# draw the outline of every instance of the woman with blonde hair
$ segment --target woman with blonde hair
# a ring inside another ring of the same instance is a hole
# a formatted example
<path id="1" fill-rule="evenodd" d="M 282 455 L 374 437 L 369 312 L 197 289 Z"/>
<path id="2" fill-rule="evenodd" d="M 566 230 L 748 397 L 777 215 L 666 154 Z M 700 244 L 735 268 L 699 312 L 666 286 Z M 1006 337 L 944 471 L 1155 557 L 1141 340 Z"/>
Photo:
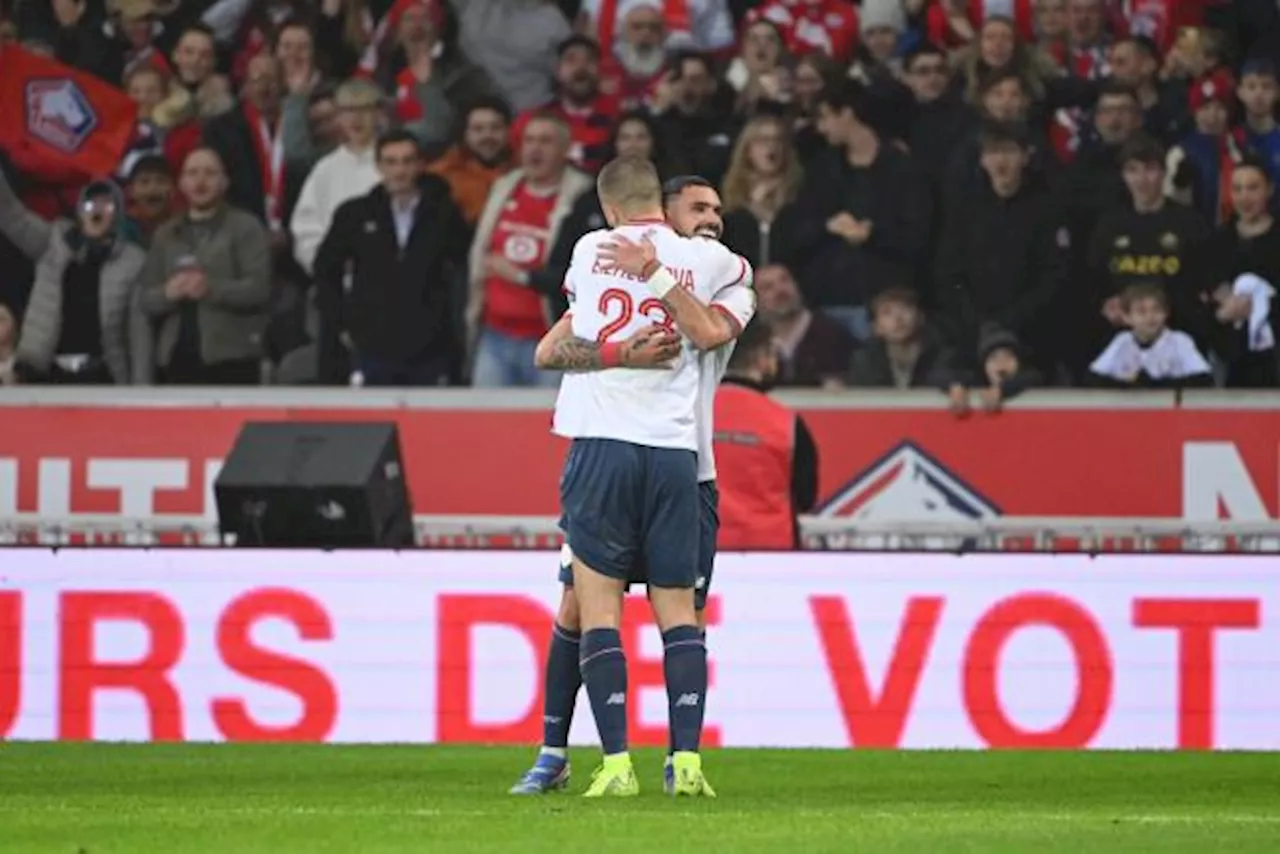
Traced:
<path id="1" fill-rule="evenodd" d="M 724 243 L 758 267 L 786 260 L 789 229 L 791 219 L 789 207 L 798 194 L 804 173 L 793 144 L 788 123 L 780 117 L 764 115 L 750 119 L 737 139 L 722 189 L 722 201 L 726 213 L 724 217 Z"/>

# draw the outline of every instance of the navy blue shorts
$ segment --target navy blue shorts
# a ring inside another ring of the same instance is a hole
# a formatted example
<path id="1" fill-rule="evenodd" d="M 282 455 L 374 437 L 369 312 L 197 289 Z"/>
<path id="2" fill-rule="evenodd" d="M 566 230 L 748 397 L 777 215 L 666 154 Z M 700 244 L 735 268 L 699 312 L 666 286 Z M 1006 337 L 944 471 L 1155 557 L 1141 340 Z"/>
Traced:
<path id="1" fill-rule="evenodd" d="M 710 589 L 713 574 L 719 525 L 718 508 L 718 489 L 714 481 L 703 481 L 698 484 L 699 522 L 697 577 L 695 584 L 695 608 L 700 611 L 704 609 Z M 562 550 L 559 574 L 559 581 L 568 588 L 573 586 L 573 576 L 571 558 L 573 553 L 570 546 L 566 543 L 568 551 Z M 642 564 L 633 567 L 628 575 L 628 584 L 645 583 L 646 571 Z M 567 519 L 561 518 L 561 528 L 567 531 Z"/>
<path id="2" fill-rule="evenodd" d="M 561 480 L 562 528 L 574 554 L 586 565 L 608 577 L 665 588 L 696 588 L 701 571 L 702 501 L 697 485 L 697 457 L 693 451 L 647 447 L 610 439 L 575 439 L 570 446 Z"/>

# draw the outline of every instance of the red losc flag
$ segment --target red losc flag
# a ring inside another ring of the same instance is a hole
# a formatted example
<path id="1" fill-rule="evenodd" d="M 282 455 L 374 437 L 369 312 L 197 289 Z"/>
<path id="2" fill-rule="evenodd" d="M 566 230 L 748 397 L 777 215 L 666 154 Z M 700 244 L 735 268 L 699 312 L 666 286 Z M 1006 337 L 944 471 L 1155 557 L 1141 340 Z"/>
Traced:
<path id="1" fill-rule="evenodd" d="M 109 176 L 115 171 L 135 127 L 136 105 L 124 92 L 89 74 L 49 58 L 10 46 L 0 49 L 0 146 L 7 152 L 15 167 L 34 181 L 58 183 Z"/>

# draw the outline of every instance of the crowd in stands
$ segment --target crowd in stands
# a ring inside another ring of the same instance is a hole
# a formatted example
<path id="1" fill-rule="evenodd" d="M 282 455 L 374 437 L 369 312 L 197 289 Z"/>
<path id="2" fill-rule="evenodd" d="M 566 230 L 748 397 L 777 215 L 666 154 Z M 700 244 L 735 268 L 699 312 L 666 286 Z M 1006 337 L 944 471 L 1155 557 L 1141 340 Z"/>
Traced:
<path id="1" fill-rule="evenodd" d="M 991 405 L 1034 386 L 1277 388 L 1275 288 L 1280 281 L 1280 124 L 1280 5 L 1269 0 L 200 0 L 2 0 L 0 48 L 50 56 L 123 89 L 137 106 L 136 127 L 115 175 L 52 179 L 0 161 L 0 383 L 440 385 L 491 387 L 554 385 L 558 377 L 533 369 L 534 344 L 565 308 L 560 287 L 577 237 L 603 225 L 592 172 L 621 153 L 652 158 L 665 178 L 696 173 L 721 188 L 725 242 L 754 265 L 760 320 L 774 332 L 784 386 L 938 388 L 960 401 L 973 388 Z"/>

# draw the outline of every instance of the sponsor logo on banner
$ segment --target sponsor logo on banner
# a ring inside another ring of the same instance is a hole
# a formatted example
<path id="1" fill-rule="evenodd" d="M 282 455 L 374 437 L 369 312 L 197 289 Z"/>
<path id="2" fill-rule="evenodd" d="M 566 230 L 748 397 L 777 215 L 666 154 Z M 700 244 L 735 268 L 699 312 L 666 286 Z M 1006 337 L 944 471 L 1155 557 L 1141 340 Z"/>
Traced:
<path id="1" fill-rule="evenodd" d="M 1003 516 L 1268 520 L 1280 515 L 1280 411 L 1022 409 L 959 421 L 941 409 L 801 409 L 819 449 L 822 515 L 859 519 L 925 522 Z M 556 516 L 559 508 L 558 483 L 566 443 L 549 434 L 546 409 L 470 409 L 458 408 L 319 409 L 222 405 L 205 407 L 4 407 L 4 442 L 0 444 L 0 517 L 17 511 L 61 518 L 73 513 L 118 514 L 137 518 L 169 514 L 213 516 L 212 482 L 245 421 L 281 420 L 394 421 L 399 428 L 405 476 L 417 514 Z"/>
<path id="2" fill-rule="evenodd" d="M 1279 557 L 1140 556 L 760 555 L 721 555 L 709 608 L 710 674 L 705 745 L 714 746 L 938 748 L 1155 748 L 1280 750 L 1280 645 Z M 8 553 L 0 596 L 0 739 L 503 743 L 536 744 L 541 736 L 542 673 L 559 594 L 553 576 L 554 553 L 486 552 L 334 553 L 242 550 L 29 550 Z M 668 725 L 660 637 L 644 597 L 627 599 L 621 634 L 630 665 L 626 710 L 633 744 L 665 745 Z M 575 745 L 594 741 L 584 699 L 570 734 Z"/>

